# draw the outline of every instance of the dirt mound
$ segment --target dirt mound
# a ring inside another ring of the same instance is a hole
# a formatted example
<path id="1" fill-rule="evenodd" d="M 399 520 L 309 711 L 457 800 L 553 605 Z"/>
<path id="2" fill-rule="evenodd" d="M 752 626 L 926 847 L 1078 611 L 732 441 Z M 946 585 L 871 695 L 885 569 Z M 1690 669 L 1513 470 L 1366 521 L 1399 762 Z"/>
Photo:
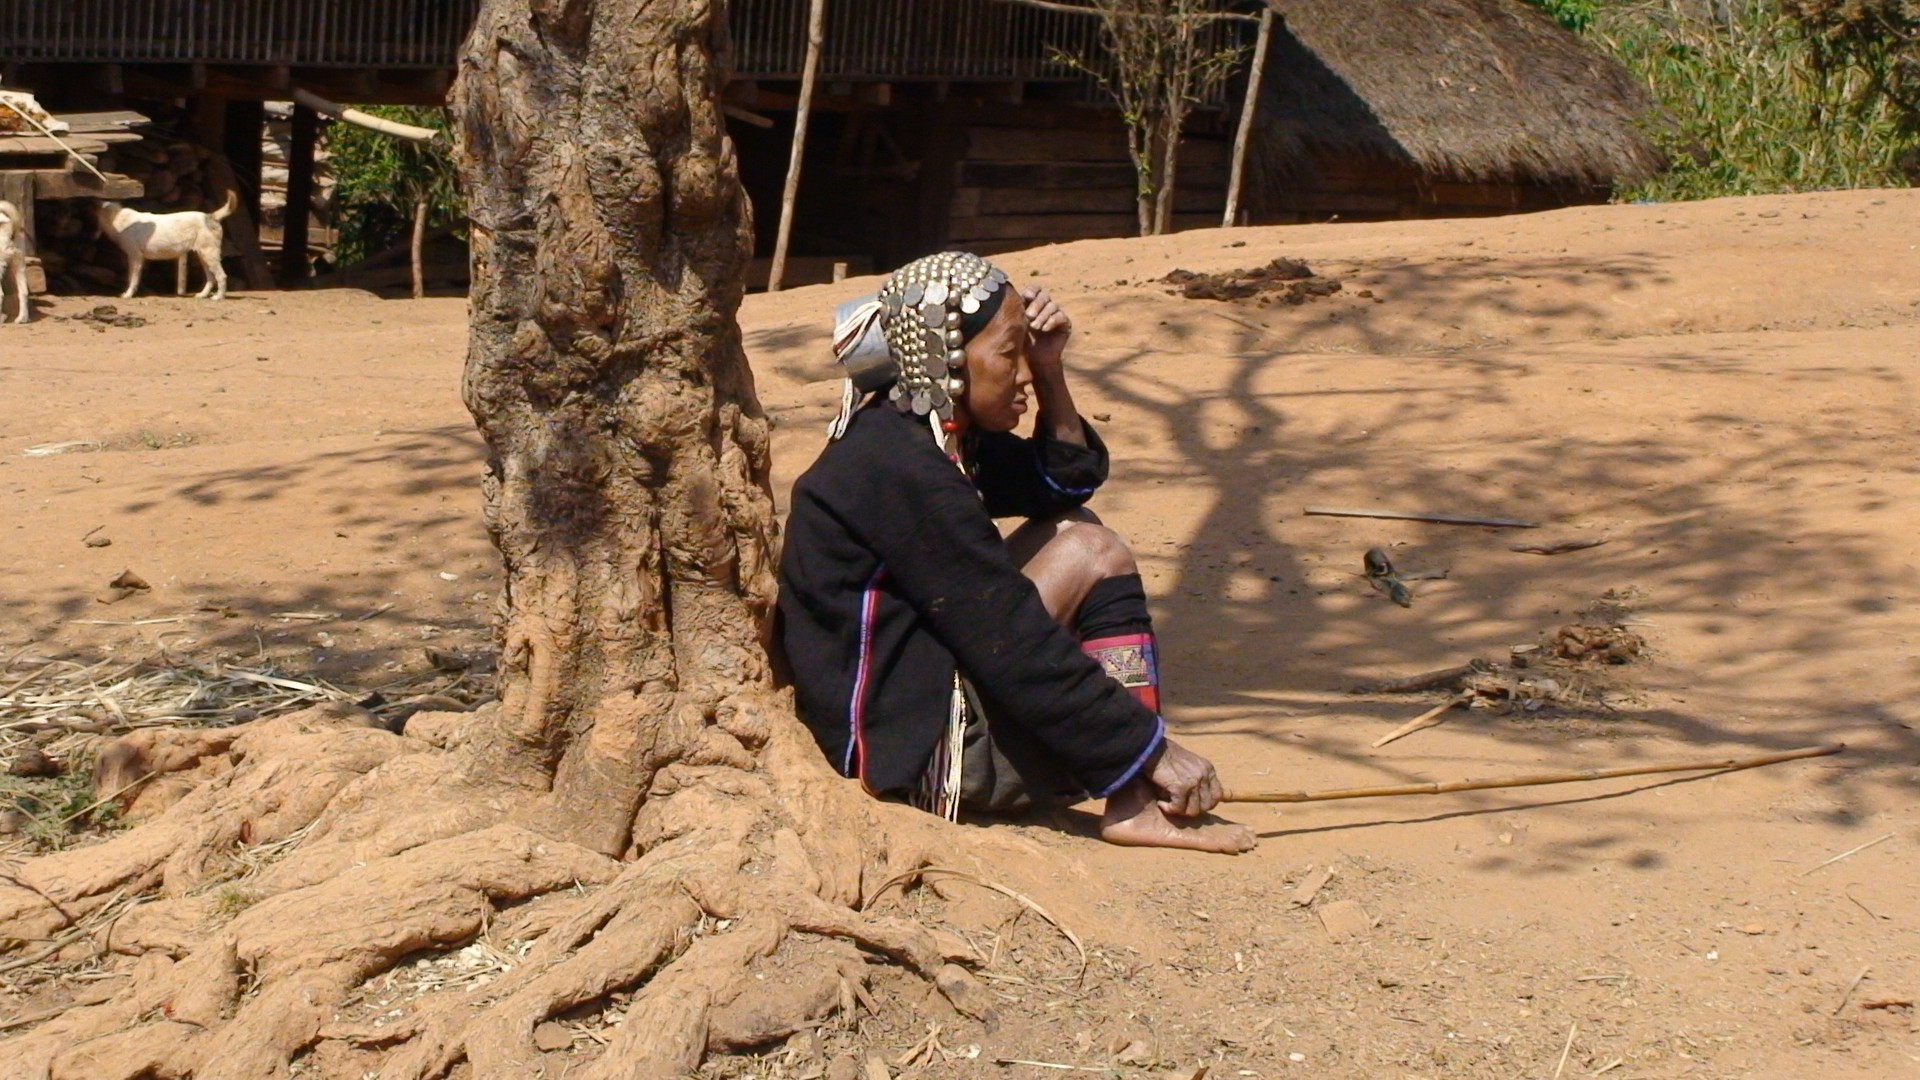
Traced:
<path id="1" fill-rule="evenodd" d="M 1312 299 L 1330 296 L 1343 288 L 1339 279 L 1318 276 L 1302 261 L 1280 257 L 1263 266 L 1215 273 L 1198 273 L 1178 268 L 1159 280 L 1178 287 L 1168 293 L 1190 299 L 1227 301 L 1258 297 L 1262 305 L 1275 301 L 1298 305 Z"/>

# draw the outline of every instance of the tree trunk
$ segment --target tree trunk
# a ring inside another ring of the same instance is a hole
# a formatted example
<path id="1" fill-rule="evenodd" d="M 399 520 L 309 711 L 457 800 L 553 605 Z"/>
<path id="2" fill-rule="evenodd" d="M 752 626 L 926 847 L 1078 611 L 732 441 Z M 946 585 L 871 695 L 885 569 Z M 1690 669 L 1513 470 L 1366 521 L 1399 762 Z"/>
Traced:
<path id="1" fill-rule="evenodd" d="M 1177 112 L 1172 112 L 1166 121 L 1166 132 L 1163 138 L 1158 189 L 1155 194 L 1154 221 L 1154 233 L 1158 235 L 1172 232 L 1172 216 L 1176 183 L 1182 116 Z"/>
<path id="2" fill-rule="evenodd" d="M 423 251 L 429 207 L 428 202 L 423 198 L 415 201 L 410 244 L 411 294 L 413 299 L 421 299 L 424 295 Z"/>
<path id="3" fill-rule="evenodd" d="M 690 753 L 731 694 L 770 685 L 762 632 L 773 598 L 772 557 L 776 528 L 769 486 L 768 426 L 756 398 L 735 319 L 752 242 L 750 213 L 717 100 L 730 47 L 721 5 L 695 0 L 554 3 L 489 0 L 469 41 L 454 98 L 460 167 L 474 225 L 471 339 L 464 396 L 490 451 L 485 518 L 506 568 L 500 716 L 493 748 L 498 767 L 549 789 L 528 813 L 543 831 L 613 855 L 625 848 L 634 813 L 656 769 Z"/>

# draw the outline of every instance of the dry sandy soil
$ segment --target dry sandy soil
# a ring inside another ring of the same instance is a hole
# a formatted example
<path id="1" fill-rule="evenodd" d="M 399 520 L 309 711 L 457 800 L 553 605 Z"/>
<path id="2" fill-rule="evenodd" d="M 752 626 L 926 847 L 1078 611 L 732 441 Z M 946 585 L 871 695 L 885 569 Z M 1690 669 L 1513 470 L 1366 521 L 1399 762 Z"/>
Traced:
<path id="1" fill-rule="evenodd" d="M 1920 947 L 1916 559 L 1916 390 L 1920 388 L 1920 192 L 1867 192 L 1577 210 L 1508 219 L 1266 229 L 1057 246 L 1002 258 L 1010 273 L 1054 288 L 1081 327 L 1069 358 L 1086 413 L 1102 417 L 1118 466 L 1095 508 L 1136 543 L 1161 626 L 1173 726 L 1242 789 L 1343 787 L 1749 753 L 1845 739 L 1846 754 L 1745 773 L 1231 811 L 1264 838 L 1242 859 L 1109 849 L 1086 837 L 1083 816 L 1007 825 L 1060 868 L 1047 902 L 1096 954 L 1084 985 L 1049 928 L 1005 905 L 973 928 L 1005 945 L 1000 1017 L 987 1025 L 950 1014 L 936 999 L 831 1031 L 824 1050 L 899 1055 L 937 1018 L 954 1057 L 907 1067 L 912 1076 L 1072 1076 L 989 1059 L 1019 1057 L 1140 1075 L 1209 1063 L 1216 1077 L 1891 1077 L 1920 1075 Z M 73 318 L 101 300 L 56 297 L 30 327 L 0 326 L 0 657 L 177 654 L 264 662 L 369 687 L 421 668 L 422 646 L 483 647 L 497 578 L 478 515 L 479 446 L 459 400 L 464 304 L 318 291 L 205 302 L 159 297 L 114 302 L 146 325 L 99 329 Z M 1472 712 L 1376 751 L 1368 745 L 1428 702 L 1347 694 L 1354 685 L 1507 652 L 1576 617 L 1611 589 L 1653 649 L 1616 707 Z M 777 487 L 783 492 L 818 449 L 838 390 L 825 354 L 828 311 L 870 280 L 749 299 L 742 316 L 764 403 L 778 420 Z M 1184 299 L 1156 281 L 1170 271 L 1248 268 L 1284 254 L 1343 281 L 1342 292 L 1296 306 Z M 1540 533 L 1302 515 L 1312 503 L 1535 518 Z M 1360 554 L 1378 544 L 1406 568 L 1450 567 L 1403 610 L 1366 587 Z M 1553 558 L 1509 552 L 1516 539 L 1605 536 L 1607 545 Z M 1354 900 L 1373 925 L 1336 945 L 1318 912 Z M 808 1055 L 798 1048 L 713 1071 L 803 1075 Z M 1338 871 L 1309 909 L 1289 903 L 1294 884 L 1329 863 Z M 107 581 L 126 568 L 153 588 L 107 605 Z M 44 457 L 28 449 L 72 440 L 90 445 Z"/>

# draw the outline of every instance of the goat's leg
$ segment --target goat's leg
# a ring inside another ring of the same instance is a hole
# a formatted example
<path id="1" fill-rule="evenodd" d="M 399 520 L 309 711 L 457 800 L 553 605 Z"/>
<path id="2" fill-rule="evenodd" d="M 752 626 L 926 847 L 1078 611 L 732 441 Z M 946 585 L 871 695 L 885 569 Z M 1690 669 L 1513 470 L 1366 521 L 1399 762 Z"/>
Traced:
<path id="1" fill-rule="evenodd" d="M 130 299 L 135 296 L 140 284 L 145 260 L 141 254 L 128 253 L 129 273 L 128 285 L 121 295 L 121 299 Z"/>
<path id="2" fill-rule="evenodd" d="M 211 295 L 216 299 L 224 299 L 226 290 L 225 274 L 221 262 L 218 248 L 209 249 L 203 246 L 197 249 L 195 253 L 205 273 L 206 283 L 195 297 L 203 299 Z"/>
<path id="3" fill-rule="evenodd" d="M 176 296 L 185 296 L 188 280 L 188 267 L 189 257 L 183 253 L 176 261 Z"/>
<path id="4" fill-rule="evenodd" d="M 31 310 L 27 267 L 25 258 L 17 256 L 12 260 L 19 308 L 14 322 L 24 324 L 30 320 Z"/>

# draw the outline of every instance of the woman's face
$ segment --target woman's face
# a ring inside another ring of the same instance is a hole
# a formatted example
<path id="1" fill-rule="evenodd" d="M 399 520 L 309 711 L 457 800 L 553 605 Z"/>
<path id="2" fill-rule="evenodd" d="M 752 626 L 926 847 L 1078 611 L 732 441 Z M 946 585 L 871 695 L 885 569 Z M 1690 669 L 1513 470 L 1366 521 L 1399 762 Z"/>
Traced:
<path id="1" fill-rule="evenodd" d="M 1032 374 L 1028 358 L 1029 334 L 1024 302 L 1010 284 L 1003 286 L 1009 293 L 991 321 L 965 345 L 965 389 L 960 402 L 972 424 L 988 432 L 1006 432 L 1014 430 L 1027 410 Z"/>

